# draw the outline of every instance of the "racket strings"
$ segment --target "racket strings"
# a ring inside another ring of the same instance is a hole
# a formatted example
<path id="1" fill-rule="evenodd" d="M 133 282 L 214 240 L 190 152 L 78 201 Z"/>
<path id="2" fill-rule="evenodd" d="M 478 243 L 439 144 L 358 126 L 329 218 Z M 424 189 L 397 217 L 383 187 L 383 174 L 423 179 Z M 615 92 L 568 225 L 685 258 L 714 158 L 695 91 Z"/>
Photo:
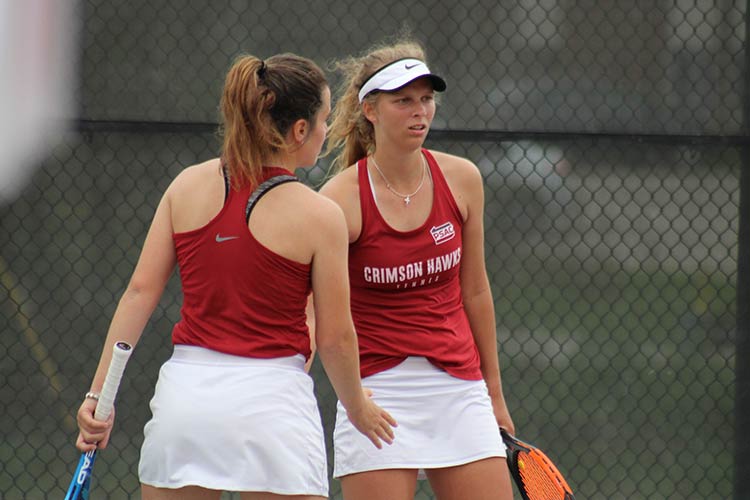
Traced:
<path id="1" fill-rule="evenodd" d="M 566 490 L 560 481 L 559 475 L 553 465 L 551 465 L 544 455 L 535 450 L 529 452 L 520 452 L 517 459 L 518 470 L 529 500 L 565 500 Z"/>
<path id="2" fill-rule="evenodd" d="M 573 493 L 570 487 L 565 480 L 563 476 L 549 458 L 539 449 L 536 449 L 531 452 L 546 465 L 550 472 L 550 473 L 560 486 L 564 492 L 569 493 Z"/>

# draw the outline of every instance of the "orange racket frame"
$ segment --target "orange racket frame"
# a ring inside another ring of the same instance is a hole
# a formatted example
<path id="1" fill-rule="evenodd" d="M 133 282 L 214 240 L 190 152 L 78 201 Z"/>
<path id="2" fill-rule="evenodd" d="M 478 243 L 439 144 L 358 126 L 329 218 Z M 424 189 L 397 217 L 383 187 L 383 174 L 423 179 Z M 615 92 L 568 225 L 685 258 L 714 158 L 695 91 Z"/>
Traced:
<path id="1" fill-rule="evenodd" d="M 501 434 L 507 448 L 507 460 L 510 472 L 524 500 L 575 500 L 572 490 L 563 476 L 552 461 L 539 449 L 535 446 L 520 440 L 501 428 Z"/>

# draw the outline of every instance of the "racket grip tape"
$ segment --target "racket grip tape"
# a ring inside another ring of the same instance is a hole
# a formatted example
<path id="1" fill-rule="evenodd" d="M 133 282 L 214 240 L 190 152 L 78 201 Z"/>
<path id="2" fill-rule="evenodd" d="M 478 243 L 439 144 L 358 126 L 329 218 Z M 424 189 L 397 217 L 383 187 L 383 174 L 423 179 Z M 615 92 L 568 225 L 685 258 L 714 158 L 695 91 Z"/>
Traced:
<path id="1" fill-rule="evenodd" d="M 97 420 L 107 420 L 112 412 L 114 402 L 126 364 L 133 350 L 130 344 L 126 342 L 120 341 L 114 344 L 112 357 L 95 411 L 94 418 Z"/>

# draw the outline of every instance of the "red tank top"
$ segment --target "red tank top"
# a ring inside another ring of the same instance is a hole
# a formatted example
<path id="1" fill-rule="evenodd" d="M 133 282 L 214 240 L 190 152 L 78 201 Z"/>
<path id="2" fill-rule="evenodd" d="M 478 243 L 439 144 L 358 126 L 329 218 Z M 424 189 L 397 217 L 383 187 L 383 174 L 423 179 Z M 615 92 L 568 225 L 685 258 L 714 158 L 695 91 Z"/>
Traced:
<path id="1" fill-rule="evenodd" d="M 351 284 L 351 308 L 359 341 L 362 376 L 368 376 L 395 366 L 409 356 L 422 356 L 457 378 L 478 380 L 482 378 L 478 353 L 462 302 L 459 275 L 462 245 L 462 217 L 439 167 L 431 154 L 423 148 L 434 186 L 433 206 L 427 219 L 421 227 L 405 232 L 395 230 L 383 219 L 374 201 L 365 158 L 357 162 L 362 224 L 360 236 L 349 247 L 349 269 Z"/>
<path id="2" fill-rule="evenodd" d="M 204 226 L 191 231 L 173 234 L 183 291 L 183 303 L 180 320 L 173 329 L 173 343 L 199 346 L 225 353 L 249 357 L 266 358 L 289 356 L 299 353 L 309 357 L 310 347 L 305 310 L 307 298 L 311 290 L 310 265 L 292 261 L 273 252 L 256 240 L 248 229 L 245 211 L 255 186 L 248 186 L 239 190 L 229 189 L 225 204 L 217 216 Z M 263 180 L 280 175 L 292 176 L 285 168 L 264 168 Z"/>

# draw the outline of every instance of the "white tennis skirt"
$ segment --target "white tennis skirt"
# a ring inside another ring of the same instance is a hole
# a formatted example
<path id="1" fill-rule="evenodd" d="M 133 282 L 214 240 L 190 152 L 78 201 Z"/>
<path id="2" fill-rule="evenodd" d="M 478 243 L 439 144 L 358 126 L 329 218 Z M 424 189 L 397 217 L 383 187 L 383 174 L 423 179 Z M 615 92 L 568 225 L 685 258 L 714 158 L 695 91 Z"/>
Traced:
<path id="1" fill-rule="evenodd" d="M 351 424 L 341 403 L 337 404 L 337 415 L 334 433 L 334 478 L 358 472 L 386 469 L 420 469 L 419 477 L 424 478 L 424 469 L 456 466 L 491 457 L 505 457 L 506 453 L 484 381 L 469 381 L 456 378 L 433 365 L 423 357 L 410 357 L 398 366 L 363 379 L 363 385 L 373 391 L 373 400 L 392 415 L 398 421 L 393 445 L 384 444 L 380 451 Z"/>
<path id="2" fill-rule="evenodd" d="M 217 490 L 268 492 L 287 495 L 311 495 L 328 496 L 327 464 L 323 430 L 311 378 L 304 370 L 305 359 L 302 355 L 270 359 L 247 358 L 225 354 L 199 347 L 176 345 L 172 356 L 161 368 L 154 396 L 150 403 L 152 418 L 145 426 L 139 469 L 140 482 L 156 487 L 175 488 L 191 485 Z"/>

